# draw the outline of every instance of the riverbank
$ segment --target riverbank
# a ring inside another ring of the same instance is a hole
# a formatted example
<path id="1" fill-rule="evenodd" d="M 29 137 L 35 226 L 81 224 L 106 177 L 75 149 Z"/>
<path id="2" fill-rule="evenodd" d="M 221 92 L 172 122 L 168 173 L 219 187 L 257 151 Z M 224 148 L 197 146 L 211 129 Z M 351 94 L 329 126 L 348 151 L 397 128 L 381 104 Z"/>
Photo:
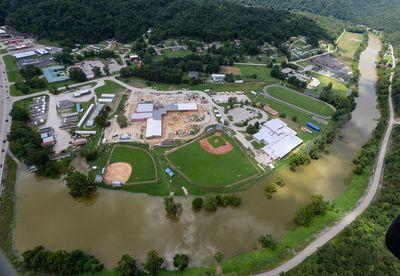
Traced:
<path id="1" fill-rule="evenodd" d="M 15 190 L 16 178 L 17 166 L 16 162 L 7 156 L 6 163 L 6 170 L 7 172 L 4 183 L 4 190 L 1 197 L 0 218 L 0 246 L 9 260 L 13 260 L 15 257 L 13 249 L 13 245 L 12 234 L 14 227 L 15 201 Z"/>

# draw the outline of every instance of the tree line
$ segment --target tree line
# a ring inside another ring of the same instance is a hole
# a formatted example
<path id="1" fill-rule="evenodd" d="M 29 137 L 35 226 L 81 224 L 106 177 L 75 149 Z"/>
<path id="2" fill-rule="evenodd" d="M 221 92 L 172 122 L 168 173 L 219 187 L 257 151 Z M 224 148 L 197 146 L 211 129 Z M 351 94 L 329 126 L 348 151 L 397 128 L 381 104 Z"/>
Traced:
<path id="1" fill-rule="evenodd" d="M 77 0 L 35 0 L 31 1 L 9 0 L 2 0 L 0 3 L 6 6 L 5 10 L 6 24 L 21 32 L 34 34 L 41 38 L 46 38 L 56 40 L 68 39 L 78 43 L 93 43 L 113 37 L 122 42 L 132 41 L 146 32 L 149 28 L 153 28 L 154 41 L 174 37 L 192 37 L 207 41 L 221 41 L 237 39 L 247 39 L 254 40 L 283 42 L 292 36 L 305 35 L 311 42 L 315 43 L 322 38 L 329 38 L 328 34 L 313 21 L 305 16 L 292 14 L 284 11 L 276 11 L 263 8 L 244 7 L 224 0 L 213 1 L 175 0 L 153 0 L 149 1 L 143 0 L 127 1 L 123 0 L 105 1 L 88 0 L 84 2 Z"/>

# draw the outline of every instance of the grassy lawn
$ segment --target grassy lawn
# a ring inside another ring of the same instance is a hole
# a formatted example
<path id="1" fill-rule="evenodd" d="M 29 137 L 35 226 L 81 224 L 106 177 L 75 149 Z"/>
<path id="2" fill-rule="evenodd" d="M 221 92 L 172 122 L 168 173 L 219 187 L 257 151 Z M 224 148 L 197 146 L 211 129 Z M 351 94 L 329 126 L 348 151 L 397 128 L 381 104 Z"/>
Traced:
<path id="1" fill-rule="evenodd" d="M 13 82 L 22 81 L 24 79 L 22 75 L 20 74 L 18 70 L 7 70 L 7 77 L 9 82 Z"/>
<path id="2" fill-rule="evenodd" d="M 256 103 L 267 104 L 277 111 L 279 112 L 278 119 L 281 115 L 280 119 L 284 121 L 293 129 L 298 133 L 298 135 L 302 140 L 307 141 L 319 135 L 318 133 L 314 132 L 311 134 L 301 131 L 301 127 L 306 125 L 307 122 L 311 122 L 321 128 L 321 132 L 325 130 L 327 126 L 316 122 L 312 120 L 312 116 L 304 113 L 296 109 L 290 107 L 286 105 L 260 95 L 255 101 Z"/>
<path id="3" fill-rule="evenodd" d="M 7 50 L 5 49 L 0 49 L 0 54 L 6 54 L 7 52 Z"/>
<path id="4" fill-rule="evenodd" d="M 266 66 L 248 65 L 235 65 L 235 67 L 240 68 L 241 72 L 241 76 L 246 79 L 250 79 L 247 77 L 254 74 L 258 75 L 257 76 L 256 80 L 262 81 L 266 83 L 278 83 L 281 81 L 277 79 L 270 76 L 271 70 L 271 68 L 267 68 Z"/>
<path id="5" fill-rule="evenodd" d="M 71 85 L 77 83 L 71 80 L 67 80 L 59 82 L 50 84 L 50 85 L 57 88 Z M 14 86 L 16 85 L 14 84 L 10 86 L 10 92 L 11 96 L 23 96 L 26 94 L 24 94 Z M 41 88 L 31 89 L 29 94 L 26 95 L 37 93 L 40 92 L 44 92 L 48 90 L 48 89 L 46 86 L 45 88 Z"/>
<path id="6" fill-rule="evenodd" d="M 4 184 L 4 190 L 1 197 L 0 220 L 0 246 L 5 253 L 5 254 L 9 259 L 13 259 L 14 256 L 13 251 L 13 246 L 12 233 L 14 225 L 14 209 L 15 193 L 15 189 L 16 175 L 17 165 L 11 158 L 7 157 L 6 161 L 7 167 L 7 176 L 6 180 Z"/>
<path id="7" fill-rule="evenodd" d="M 282 87 L 272 87 L 268 89 L 268 93 L 272 96 L 276 98 L 297 106 L 306 110 L 313 112 L 322 116 L 330 116 L 334 114 L 334 110 L 330 106 L 325 103 L 306 96 L 300 93 L 292 91 Z"/>
<path id="8" fill-rule="evenodd" d="M 207 139 L 208 142 L 215 148 L 217 148 L 224 145 L 225 143 L 225 141 L 222 137 L 218 136 L 214 136 L 216 135 L 212 136 L 208 138 Z"/>
<path id="9" fill-rule="evenodd" d="M 221 136 L 235 147 L 228 153 L 221 155 L 212 154 L 204 151 L 197 140 L 176 151 L 169 154 L 168 157 L 170 161 L 197 185 L 209 187 L 221 187 L 244 180 L 257 174 L 258 170 L 246 154 L 245 154 L 234 140 L 223 133 Z"/>
<path id="10" fill-rule="evenodd" d="M 150 154 L 145 150 L 140 148 L 136 148 L 129 146 L 118 145 L 114 147 L 112 153 L 110 157 L 110 163 L 120 162 L 124 162 L 129 163 L 132 167 L 132 173 L 128 180 L 128 184 L 137 182 L 148 181 L 156 180 L 156 169 L 152 158 Z"/>
<path id="11" fill-rule="evenodd" d="M 95 89 L 95 94 L 96 92 L 97 97 L 99 97 L 104 93 L 111 94 L 115 94 L 121 92 L 125 90 L 125 88 L 117 83 L 109 80 L 105 80 L 105 85 L 102 86 Z"/>
<path id="12" fill-rule="evenodd" d="M 348 88 L 347 89 L 346 83 L 340 81 L 333 78 L 327 77 L 317 73 L 313 72 L 312 71 L 312 76 L 316 78 L 320 81 L 321 84 L 320 85 L 318 88 L 319 90 L 326 86 L 330 83 L 332 83 L 332 91 L 335 93 L 344 97 L 347 96 L 347 92 Z"/>
<path id="13" fill-rule="evenodd" d="M 360 45 L 363 39 L 363 34 L 346 32 L 340 40 L 338 44 L 338 48 L 339 58 L 340 59 L 344 62 L 349 65 L 351 65 L 353 61 L 354 55 L 356 51 Z"/>
<path id="14" fill-rule="evenodd" d="M 16 70 L 17 68 L 16 60 L 13 56 L 9 55 L 5 55 L 4 57 L 3 55 L 3 60 L 6 66 L 6 69 L 9 70 Z"/>

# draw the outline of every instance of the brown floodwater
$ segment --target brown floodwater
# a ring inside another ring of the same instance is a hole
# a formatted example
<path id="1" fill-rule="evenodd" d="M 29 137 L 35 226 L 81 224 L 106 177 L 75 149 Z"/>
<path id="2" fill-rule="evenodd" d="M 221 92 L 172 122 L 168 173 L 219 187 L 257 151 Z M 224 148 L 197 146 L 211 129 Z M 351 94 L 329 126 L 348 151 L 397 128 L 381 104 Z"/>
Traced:
<path id="1" fill-rule="evenodd" d="M 191 266 L 206 265 L 210 263 L 215 252 L 220 251 L 229 256 L 252 250 L 255 240 L 262 234 L 269 233 L 278 238 L 294 227 L 293 218 L 296 208 L 307 203 L 312 194 L 322 194 L 327 200 L 332 200 L 343 191 L 352 173 L 352 161 L 358 154 L 362 145 L 368 140 L 379 116 L 376 106 L 375 85 L 376 80 L 375 61 L 381 46 L 379 39 L 371 33 L 368 48 L 362 53 L 360 61 L 360 96 L 357 100 L 358 105 L 353 113 L 352 120 L 348 122 L 338 137 L 329 148 L 329 154 L 305 167 L 301 167 L 294 173 L 287 169 L 261 179 L 249 189 L 239 193 L 242 199 L 242 206 L 236 209 L 226 208 L 211 214 L 205 212 L 195 213 L 191 210 L 191 197 L 177 199 L 184 204 L 184 211 L 179 221 L 172 221 L 166 217 L 161 198 L 119 191 L 101 190 L 96 198 L 89 201 L 77 201 L 72 199 L 62 181 L 58 180 L 46 180 L 35 178 L 24 170 L 19 168 L 17 179 L 16 223 L 14 234 L 15 248 L 21 252 L 41 244 L 51 250 L 63 249 L 68 250 L 80 249 L 97 257 L 108 267 L 114 267 L 122 254 L 129 254 L 140 261 L 144 260 L 145 256 L 149 250 L 155 249 L 170 262 L 175 253 L 184 253 L 191 256 Z M 271 200 L 266 199 L 264 191 L 265 184 L 275 179 L 277 175 L 283 176 L 287 185 L 272 196 Z"/>

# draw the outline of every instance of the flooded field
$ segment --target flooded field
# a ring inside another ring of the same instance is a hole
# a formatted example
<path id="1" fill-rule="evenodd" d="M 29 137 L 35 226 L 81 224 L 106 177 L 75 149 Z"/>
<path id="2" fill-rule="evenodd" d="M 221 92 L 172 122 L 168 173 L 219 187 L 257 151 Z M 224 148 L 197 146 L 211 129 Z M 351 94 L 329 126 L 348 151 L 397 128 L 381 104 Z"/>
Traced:
<path id="1" fill-rule="evenodd" d="M 179 221 L 171 221 L 166 217 L 161 198 L 132 193 L 101 190 L 96 198 L 89 201 L 77 201 L 72 199 L 62 181 L 36 179 L 22 169 L 18 171 L 16 224 L 14 238 L 16 248 L 21 251 L 30 249 L 37 245 L 42 245 L 51 250 L 63 249 L 68 250 L 80 249 L 97 257 L 108 267 L 114 267 L 122 254 L 129 254 L 141 262 L 149 250 L 155 249 L 170 262 L 175 253 L 184 253 L 191 256 L 193 266 L 206 265 L 212 261 L 212 255 L 218 250 L 229 256 L 251 250 L 256 239 L 262 234 L 269 233 L 278 238 L 294 227 L 293 220 L 295 210 L 307 202 L 312 194 L 323 194 L 326 199 L 331 200 L 338 196 L 344 189 L 352 174 L 352 161 L 357 155 L 361 147 L 369 138 L 379 116 L 376 106 L 375 85 L 376 80 L 375 61 L 381 46 L 379 39 L 371 34 L 368 49 L 361 56 L 360 63 L 361 77 L 359 85 L 360 93 L 352 119 L 345 127 L 329 148 L 330 154 L 293 173 L 288 168 L 278 173 L 285 179 L 286 186 L 273 195 L 271 200 L 266 199 L 264 191 L 265 184 L 275 179 L 276 175 L 271 175 L 260 180 L 248 190 L 239 193 L 242 199 L 242 206 L 237 209 L 219 209 L 215 214 L 195 213 L 191 210 L 191 197 L 177 199 L 184 204 L 183 213 Z"/>

